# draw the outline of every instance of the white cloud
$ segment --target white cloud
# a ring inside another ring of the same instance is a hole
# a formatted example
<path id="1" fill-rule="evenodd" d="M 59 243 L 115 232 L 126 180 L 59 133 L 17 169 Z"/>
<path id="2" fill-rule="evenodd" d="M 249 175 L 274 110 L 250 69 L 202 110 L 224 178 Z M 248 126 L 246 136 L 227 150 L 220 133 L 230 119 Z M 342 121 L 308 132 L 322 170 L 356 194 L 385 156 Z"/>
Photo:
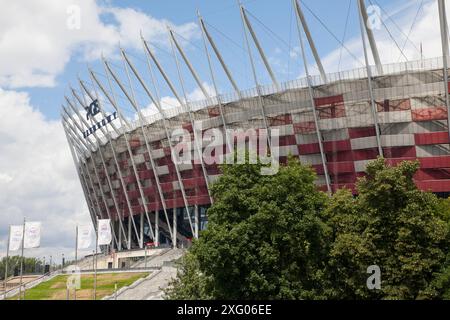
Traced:
<path id="1" fill-rule="evenodd" d="M 32 87 L 40 86 L 45 87 L 54 86 L 56 77 L 63 72 L 66 65 L 76 53 L 81 53 L 81 60 L 93 60 L 99 58 L 102 52 L 107 56 L 116 51 L 119 41 L 125 46 L 139 48 L 139 30 L 142 28 L 147 39 L 163 46 L 167 38 L 166 24 L 170 25 L 177 32 L 189 39 L 196 35 L 195 25 L 191 23 L 176 25 L 166 20 L 159 20 L 137 10 L 111 7 L 104 2 L 89 0 L 37 0 L 24 2 L 16 1 L 0 0 L 0 50 L 1 54 L 0 65 L 0 86 L 9 88 Z M 80 28 L 68 28 L 68 22 L 72 21 L 74 12 L 67 9 L 74 5 L 80 7 Z M 113 19 L 104 20 L 109 17 Z"/>
<path id="2" fill-rule="evenodd" d="M 190 39 L 199 36 L 198 26 L 193 22 L 180 25 L 176 25 L 169 21 L 164 19 L 160 20 L 146 14 L 146 13 L 129 8 L 108 8 L 103 11 L 112 14 L 118 23 L 118 34 L 122 45 L 139 49 L 143 47 L 140 38 L 140 33 L 141 31 L 145 39 L 151 40 L 152 43 L 158 45 L 168 48 L 170 45 L 167 27 L 168 26 L 178 34 L 187 39 Z"/>
<path id="3" fill-rule="evenodd" d="M 175 97 L 169 96 L 165 96 L 161 98 L 161 105 L 163 110 L 168 110 L 180 107 L 180 103 Z M 197 87 L 192 91 L 186 94 L 190 102 L 195 102 L 205 100 L 205 97 L 201 89 Z M 142 109 L 143 116 L 149 116 L 159 113 L 154 103 L 152 103 L 146 107 Z M 215 92 L 213 86 L 206 82 L 202 83 L 206 91 L 210 96 L 214 96 Z M 137 119 L 137 114 L 134 118 Z"/>
<path id="4" fill-rule="evenodd" d="M 7 91 L 0 88 L 0 168 L 0 248 L 0 252 L 4 252 L 7 235 L 8 225 L 13 224 L 21 224 L 25 216 L 28 221 L 42 221 L 43 229 L 42 248 L 38 250 L 27 250 L 26 254 L 30 256 L 42 254 L 55 256 L 64 252 L 68 256 L 73 255 L 73 247 L 76 223 L 90 223 L 90 217 L 84 200 L 84 196 L 79 182 L 62 127 L 59 121 L 49 121 L 38 111 L 31 106 L 28 94 L 14 91 Z"/>
<path id="5" fill-rule="evenodd" d="M 425 1 L 417 20 L 407 42 L 403 52 L 409 61 L 420 59 L 420 53 L 417 49 L 422 45 L 424 58 L 432 58 L 441 56 L 441 44 L 437 5 L 437 1 Z M 415 5 L 408 3 L 399 10 L 399 8 L 384 9 L 388 12 L 392 14 L 391 17 L 402 31 L 401 33 L 394 24 L 382 12 L 382 17 L 390 32 L 400 47 L 402 48 L 405 40 L 405 34 L 408 34 L 417 11 L 419 3 Z M 399 56 L 401 61 L 405 61 L 395 43 L 391 38 L 382 24 L 379 28 L 374 30 L 374 34 L 381 61 L 383 64 L 399 62 Z M 347 70 L 364 67 L 364 57 L 361 39 L 359 35 L 346 41 L 345 45 L 348 49 L 359 61 L 355 60 L 345 49 L 342 49 L 342 59 L 340 65 L 340 70 Z M 341 49 L 340 46 L 321 58 L 326 72 L 334 72 L 338 71 L 339 59 Z M 374 64 L 369 45 L 367 42 L 370 65 Z M 294 49 L 291 53 L 292 57 L 298 57 L 298 50 Z M 450 15 L 450 8 L 447 6 L 447 15 Z M 312 63 L 310 67 L 316 67 Z"/>

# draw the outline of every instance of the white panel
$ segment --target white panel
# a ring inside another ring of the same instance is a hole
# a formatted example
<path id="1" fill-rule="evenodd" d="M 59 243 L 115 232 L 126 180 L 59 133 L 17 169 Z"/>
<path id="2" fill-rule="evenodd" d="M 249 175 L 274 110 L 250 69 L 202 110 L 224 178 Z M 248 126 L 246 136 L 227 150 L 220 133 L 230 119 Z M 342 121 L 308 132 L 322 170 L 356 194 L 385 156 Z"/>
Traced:
<path id="1" fill-rule="evenodd" d="M 136 149 L 136 154 L 143 154 L 147 152 L 147 149 L 144 142 L 144 145 L 143 145 Z M 143 141 L 143 138 L 142 139 Z"/>
<path id="2" fill-rule="evenodd" d="M 164 157 L 164 150 L 162 149 L 156 149 L 158 150 L 153 150 L 151 151 L 152 155 L 152 158 L 155 159 L 159 159 L 163 157 Z"/>
<path id="3" fill-rule="evenodd" d="M 410 146 L 415 144 L 414 134 L 398 134 L 396 135 L 381 135 L 380 137 L 382 147 L 403 146 Z"/>
<path id="4" fill-rule="evenodd" d="M 126 151 L 127 151 L 127 147 L 125 143 L 120 143 L 122 142 L 118 143 L 117 143 L 115 147 L 116 154 L 118 153 L 122 153 Z"/>
<path id="5" fill-rule="evenodd" d="M 436 145 L 426 145 L 416 146 L 416 153 L 417 157 L 426 157 L 445 156 L 450 154 L 449 148 L 450 150 L 449 144 L 440 144 Z"/>
<path id="6" fill-rule="evenodd" d="M 203 130 L 210 129 L 208 128 L 213 128 L 217 127 L 222 126 L 222 119 L 219 112 L 219 116 L 212 118 L 201 120 L 201 124 L 200 128 Z"/>
<path id="7" fill-rule="evenodd" d="M 365 114 L 361 115 L 348 117 L 346 117 L 347 121 L 347 126 L 351 128 L 354 127 L 365 127 L 374 125 L 373 117 L 372 114 Z"/>
<path id="8" fill-rule="evenodd" d="M 311 154 L 307 155 L 300 155 L 299 158 L 301 163 L 304 164 L 311 165 L 315 165 L 322 164 L 321 155 L 319 154 Z"/>
<path id="9" fill-rule="evenodd" d="M 344 129 L 340 129 L 329 131 L 325 131 L 321 132 L 323 137 L 324 141 L 331 141 L 344 140 L 349 139 L 348 129 L 346 128 L 342 128 Z"/>
<path id="10" fill-rule="evenodd" d="M 248 119 L 248 116 L 246 112 L 238 112 L 234 113 L 230 113 L 226 115 L 226 119 L 227 123 L 231 123 L 245 121 Z"/>
<path id="11" fill-rule="evenodd" d="M 208 176 L 210 183 L 214 183 L 221 175 L 220 174 L 218 175 L 212 175 Z"/>
<path id="12" fill-rule="evenodd" d="M 348 117 L 358 116 L 364 114 L 371 114 L 371 107 L 369 103 L 368 102 L 358 103 L 346 104 L 345 107 L 345 115 Z"/>
<path id="13" fill-rule="evenodd" d="M 411 104 L 411 110 L 427 108 L 435 106 L 445 106 L 445 102 L 443 98 L 438 96 L 433 95 L 433 96 L 412 97 L 410 100 Z M 422 91 L 421 94 L 423 94 Z"/>
<path id="14" fill-rule="evenodd" d="M 380 127 L 381 134 L 388 135 L 401 134 L 405 134 L 414 133 L 414 128 L 415 122 L 410 122 L 406 123 L 402 123 L 386 124 L 381 124 Z"/>
<path id="15" fill-rule="evenodd" d="M 319 128 L 322 130 L 328 130 L 344 128 L 347 126 L 345 117 L 339 117 L 341 118 L 323 119 L 319 120 Z"/>
<path id="16" fill-rule="evenodd" d="M 354 162 L 355 171 L 358 172 L 364 172 L 366 169 L 367 164 L 373 160 L 359 160 Z"/>
<path id="17" fill-rule="evenodd" d="M 431 120 L 433 121 L 428 121 L 412 122 L 411 125 L 414 129 L 411 133 L 421 133 L 438 132 L 447 131 L 447 121 L 445 120 Z"/>
<path id="18" fill-rule="evenodd" d="M 156 171 L 158 175 L 162 175 L 170 173 L 169 172 L 169 170 L 167 165 L 163 165 L 165 166 L 160 166 L 156 168 Z"/>
<path id="19" fill-rule="evenodd" d="M 120 181 L 118 180 L 113 180 L 111 183 L 113 188 L 116 189 L 118 189 L 120 186 Z"/>
<path id="20" fill-rule="evenodd" d="M 109 159 L 113 157 L 113 156 L 112 152 L 110 148 L 108 148 L 105 150 L 103 150 L 105 148 L 102 148 L 103 154 L 103 155 L 105 159 Z"/>
<path id="21" fill-rule="evenodd" d="M 287 124 L 289 125 L 271 126 L 270 128 L 272 129 L 270 130 L 277 129 L 279 130 L 279 134 L 280 136 L 293 135 L 294 133 L 294 129 L 292 124 Z"/>
<path id="22" fill-rule="evenodd" d="M 351 139 L 351 148 L 354 150 L 362 149 L 373 148 L 377 147 L 377 141 L 375 136 L 370 136 L 372 137 L 365 137 L 353 139 Z"/>
<path id="23" fill-rule="evenodd" d="M 134 155 L 133 157 L 135 164 L 140 164 L 145 162 L 145 159 L 143 154 L 137 154 L 139 155 Z"/>
<path id="24" fill-rule="evenodd" d="M 317 134 L 314 131 L 313 133 L 305 134 L 297 134 L 295 135 L 297 144 L 303 144 L 314 143 L 318 142 Z"/>
<path id="25" fill-rule="evenodd" d="M 173 181 L 172 184 L 173 189 L 176 190 L 181 190 L 181 189 L 180 185 L 178 181 Z"/>
<path id="26" fill-rule="evenodd" d="M 412 96 L 417 95 L 417 93 L 424 95 L 438 94 L 443 91 L 442 82 L 437 82 L 435 83 L 430 83 L 414 85 L 407 85 L 395 88 L 382 88 L 374 90 L 374 96 L 375 100 L 379 100 L 390 99 L 390 100 L 397 99 L 403 99 Z"/>
<path id="27" fill-rule="evenodd" d="M 298 149 L 296 145 L 290 145 L 286 146 L 280 146 L 279 149 L 279 155 L 281 156 L 298 155 Z"/>
<path id="28" fill-rule="evenodd" d="M 185 164 L 181 163 L 183 164 L 179 164 L 177 165 L 180 171 L 191 170 L 193 167 L 191 163 Z"/>
<path id="29" fill-rule="evenodd" d="M 390 123 L 407 122 L 411 122 L 412 118 L 410 110 L 405 110 L 407 111 L 400 111 L 382 112 L 378 112 L 378 120 L 380 124 L 383 123 Z"/>
<path id="30" fill-rule="evenodd" d="M 292 119 L 293 123 L 298 123 L 305 122 L 314 121 L 314 118 L 312 113 L 311 111 L 309 112 L 297 113 L 293 113 L 292 115 Z"/>
<path id="31" fill-rule="evenodd" d="M 116 172 L 116 167 L 113 165 L 109 165 L 108 167 L 107 165 L 107 171 L 109 175 L 110 173 L 110 175 Z"/>

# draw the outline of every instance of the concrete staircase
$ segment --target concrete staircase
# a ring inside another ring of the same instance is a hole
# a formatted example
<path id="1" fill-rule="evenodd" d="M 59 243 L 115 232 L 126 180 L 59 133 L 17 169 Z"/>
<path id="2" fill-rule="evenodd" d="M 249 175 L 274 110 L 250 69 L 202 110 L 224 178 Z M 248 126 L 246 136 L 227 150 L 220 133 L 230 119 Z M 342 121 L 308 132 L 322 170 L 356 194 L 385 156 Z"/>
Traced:
<path id="1" fill-rule="evenodd" d="M 147 264 L 145 261 L 145 256 L 143 259 L 142 257 L 130 266 L 131 269 L 135 268 L 150 267 L 151 265 L 151 263 L 150 262 L 157 257 L 166 254 L 169 250 L 170 252 L 171 248 L 165 248 L 167 249 L 162 249 L 161 252 L 155 255 L 148 255 L 147 258 Z"/>
<path id="2" fill-rule="evenodd" d="M 160 255 L 157 255 L 147 260 L 147 267 L 158 267 L 158 268 L 162 267 L 165 262 L 169 262 L 174 261 L 178 259 L 184 255 L 185 251 L 185 250 L 177 248 L 173 249 L 170 249 L 166 251 Z M 140 261 L 133 266 L 136 268 L 143 268 L 145 265 L 145 261 L 143 260 L 141 261 Z"/>
<path id="3" fill-rule="evenodd" d="M 185 250 L 176 248 L 177 249 L 171 249 L 164 253 L 153 258 L 147 262 L 147 267 L 156 267 L 158 269 L 147 277 L 139 280 L 130 286 L 120 289 L 116 296 L 112 295 L 103 299 L 106 300 L 162 300 L 164 295 L 163 291 L 168 285 L 171 280 L 176 276 L 177 270 L 172 264 L 175 261 L 184 255 Z M 144 266 L 144 262 L 142 262 L 142 267 Z"/>
<path id="4" fill-rule="evenodd" d="M 20 283 L 20 278 L 21 277 L 17 276 L 15 277 L 11 277 L 7 279 L 6 284 L 6 291 L 19 287 Z M 33 281 L 43 275 L 23 275 L 22 278 L 22 283 L 25 284 Z M 0 283 L 0 294 L 4 292 L 5 290 L 5 284 L 3 280 L 1 280 Z"/>

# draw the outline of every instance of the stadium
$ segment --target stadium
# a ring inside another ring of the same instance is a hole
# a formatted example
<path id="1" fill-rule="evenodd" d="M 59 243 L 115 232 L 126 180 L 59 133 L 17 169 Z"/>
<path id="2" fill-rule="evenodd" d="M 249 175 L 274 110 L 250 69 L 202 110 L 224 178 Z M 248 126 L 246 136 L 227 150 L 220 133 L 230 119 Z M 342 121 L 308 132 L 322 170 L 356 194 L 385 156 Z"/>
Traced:
<path id="1" fill-rule="evenodd" d="M 121 54 L 127 73 L 125 78 L 119 77 L 108 62 L 103 60 L 109 82 L 103 81 L 91 70 L 90 77 L 95 86 L 94 90 L 83 80 L 79 80 L 80 90 L 72 89 L 62 111 L 62 121 L 94 225 L 97 218 L 111 218 L 113 229 L 113 247 L 118 250 L 141 248 L 148 243 L 185 246 L 207 226 L 207 211 L 213 201 L 210 194 L 211 186 L 220 175 L 219 164 L 209 164 L 200 157 L 206 145 L 202 139 L 202 132 L 212 128 L 218 129 L 226 135 L 227 130 L 265 130 L 278 133 L 278 145 L 268 146 L 277 149 L 280 163 L 285 162 L 288 156 L 298 157 L 301 162 L 312 166 L 317 174 L 317 185 L 321 190 L 332 193 L 344 187 L 354 191 L 357 178 L 364 176 L 367 163 L 381 155 L 393 166 L 403 160 L 419 160 L 420 168 L 415 177 L 418 188 L 447 197 L 450 193 L 450 167 L 448 79 L 447 72 L 448 42 L 444 2 L 439 3 L 443 51 L 440 57 L 390 64 L 381 64 L 372 32 L 365 23 L 361 23 L 362 41 L 365 49 L 366 67 L 337 73 L 325 73 L 299 4 L 294 1 L 298 26 L 305 34 L 320 74 L 311 76 L 306 68 L 306 78 L 279 83 L 275 78 L 267 59 L 243 7 L 241 13 L 248 43 L 253 42 L 266 69 L 273 81 L 267 85 L 260 85 L 255 78 L 255 88 L 247 90 L 238 88 L 229 70 L 203 20 L 199 19 L 208 59 L 217 58 L 234 89 L 233 93 L 210 96 L 173 32 L 169 32 L 170 42 L 182 58 L 176 62 L 185 64 L 205 96 L 203 101 L 189 102 L 176 89 L 146 40 L 142 39 L 145 57 L 159 71 L 181 106 L 170 109 L 163 109 L 157 96 L 142 77 L 143 70 L 136 68 L 130 56 L 122 49 Z M 191 136 L 193 159 L 190 163 L 174 161 L 177 146 L 171 133 L 181 128 Z M 124 84 L 132 78 L 153 103 L 158 113 L 145 116 L 136 102 L 132 86 Z M 137 116 L 133 119 L 124 116 L 122 107 L 107 88 L 112 81 L 133 107 Z M 367 12 L 363 1 L 358 1 L 361 21 L 367 20 Z M 224 143 L 221 149 L 225 154 L 232 152 Z M 367 57 L 371 54 L 376 65 L 369 65 Z M 304 45 L 300 39 L 304 58 Z"/>

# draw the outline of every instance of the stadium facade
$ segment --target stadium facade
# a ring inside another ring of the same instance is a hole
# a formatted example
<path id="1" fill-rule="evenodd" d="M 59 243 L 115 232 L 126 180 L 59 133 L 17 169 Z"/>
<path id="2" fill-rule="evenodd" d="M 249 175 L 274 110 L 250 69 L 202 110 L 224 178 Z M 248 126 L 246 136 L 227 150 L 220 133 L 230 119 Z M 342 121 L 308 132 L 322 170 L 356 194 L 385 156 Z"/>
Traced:
<path id="1" fill-rule="evenodd" d="M 95 73 L 90 70 L 90 75 L 98 90 L 93 90 L 80 79 L 80 92 L 72 88 L 72 98 L 67 97 L 62 113 L 62 121 L 94 224 L 97 218 L 110 218 L 112 222 L 114 247 L 119 250 L 140 247 L 149 242 L 183 245 L 207 226 L 207 210 L 213 200 L 210 195 L 210 186 L 221 174 L 217 163 L 207 164 L 201 156 L 207 144 L 202 139 L 202 133 L 211 128 L 217 128 L 226 135 L 227 130 L 248 129 L 275 131 L 279 134 L 277 150 L 281 164 L 291 155 L 298 157 L 302 163 L 309 164 L 317 171 L 317 187 L 330 193 L 345 187 L 355 191 L 355 181 L 363 175 L 368 162 L 382 155 L 388 163 L 396 164 L 404 160 L 418 160 L 421 166 L 414 179 L 419 188 L 443 195 L 450 194 L 450 161 L 447 65 L 448 50 L 444 49 L 442 57 L 387 65 L 380 65 L 370 30 L 362 28 L 367 36 L 376 65 L 344 72 L 314 76 L 282 83 L 259 85 L 254 89 L 243 91 L 238 89 L 201 18 L 200 23 L 205 41 L 210 45 L 236 91 L 232 94 L 209 96 L 173 33 L 169 33 L 172 42 L 208 99 L 198 102 L 188 102 L 179 95 L 146 41 L 143 39 L 145 55 L 156 66 L 182 106 L 167 110 L 163 108 L 123 49 L 122 57 L 127 67 L 127 77 L 135 77 L 140 87 L 153 102 L 159 113 L 149 116 L 143 115 L 129 87 L 117 75 L 105 59 L 104 64 L 110 81 L 114 82 L 136 111 L 136 121 L 131 121 L 122 114 L 122 108 Z M 176 145 L 172 133 L 182 127 L 192 138 L 193 159 L 190 163 L 174 161 Z M 243 21 L 258 50 L 263 61 L 267 62 L 249 21 L 241 7 Z M 309 31 L 296 1 L 298 23 L 309 37 Z M 441 23 L 446 23 L 443 2 L 439 1 Z M 443 47 L 448 47 L 446 29 L 441 26 Z M 365 9 L 360 1 L 360 19 L 364 19 Z M 230 151 L 225 142 L 220 150 L 225 154 Z M 308 37 L 310 48 L 315 54 L 313 41 Z M 323 70 L 320 60 L 316 57 L 319 70 Z M 109 114 L 105 108 L 107 104 L 113 109 Z M 266 64 L 267 71 L 272 75 L 270 66 Z M 193 129 L 200 126 L 200 132 Z"/>

